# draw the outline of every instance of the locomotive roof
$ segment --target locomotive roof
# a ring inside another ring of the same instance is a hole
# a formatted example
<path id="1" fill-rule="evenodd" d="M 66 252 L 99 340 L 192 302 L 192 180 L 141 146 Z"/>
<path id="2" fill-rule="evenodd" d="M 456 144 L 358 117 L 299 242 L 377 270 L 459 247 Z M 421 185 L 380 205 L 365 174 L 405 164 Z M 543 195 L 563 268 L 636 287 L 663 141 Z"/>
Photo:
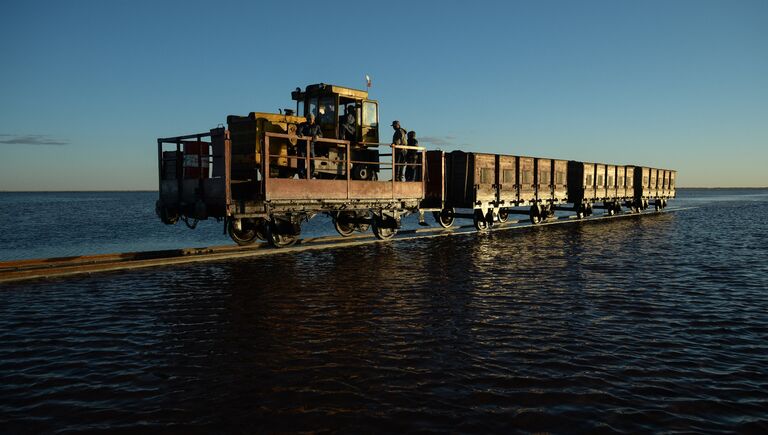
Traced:
<path id="1" fill-rule="evenodd" d="M 294 92 L 292 96 L 294 100 L 298 99 L 301 100 L 307 95 L 314 95 L 335 93 L 344 96 L 359 99 L 367 99 L 369 95 L 367 91 L 329 84 L 320 83 L 318 84 L 307 85 L 304 92 Z"/>

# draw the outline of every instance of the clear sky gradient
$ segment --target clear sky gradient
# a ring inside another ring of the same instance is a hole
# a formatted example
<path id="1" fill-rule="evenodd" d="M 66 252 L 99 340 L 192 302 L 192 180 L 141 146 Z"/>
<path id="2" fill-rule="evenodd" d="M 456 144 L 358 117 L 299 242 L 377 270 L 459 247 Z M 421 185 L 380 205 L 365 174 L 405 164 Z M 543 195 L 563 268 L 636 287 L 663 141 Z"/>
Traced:
<path id="1" fill-rule="evenodd" d="M 417 131 L 423 146 L 664 167 L 680 170 L 679 186 L 768 186 L 768 1 L 648 1 L 354 2 L 30 1 L 3 0 L 0 11 L 0 190 L 156 190 L 156 138 L 205 131 L 226 121 L 226 115 L 291 107 L 290 90 L 321 82 L 364 88 L 365 73 L 373 77 L 372 98 L 378 99 L 385 140 L 390 136 L 389 121 L 399 119 L 405 128 Z"/>

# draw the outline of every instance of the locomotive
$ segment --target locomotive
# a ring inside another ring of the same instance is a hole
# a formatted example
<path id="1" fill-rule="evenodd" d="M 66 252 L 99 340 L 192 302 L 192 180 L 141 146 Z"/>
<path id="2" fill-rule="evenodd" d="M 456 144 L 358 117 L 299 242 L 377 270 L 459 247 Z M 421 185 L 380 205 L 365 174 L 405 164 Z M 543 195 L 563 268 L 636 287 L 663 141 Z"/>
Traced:
<path id="1" fill-rule="evenodd" d="M 370 229 L 379 240 L 394 237 L 405 215 L 431 212 L 439 226 L 449 228 L 457 217 L 471 218 L 479 231 L 489 230 L 496 222 L 506 222 L 511 214 L 526 214 L 534 225 L 554 216 L 555 210 L 569 210 L 579 218 L 591 215 L 594 209 L 604 209 L 609 216 L 623 211 L 622 206 L 635 214 L 651 206 L 662 210 L 675 195 L 676 171 L 630 165 L 616 165 L 522 156 L 456 151 L 449 152 L 379 142 L 378 101 L 369 99 L 366 91 L 319 83 L 291 92 L 296 108 L 273 113 L 253 112 L 246 116 L 228 116 L 227 127 L 217 127 L 207 132 L 157 139 L 159 196 L 155 213 L 167 225 L 181 221 L 193 228 L 199 220 L 212 218 L 224 221 L 225 229 L 236 244 L 247 245 L 263 239 L 276 247 L 290 246 L 298 240 L 302 224 L 322 212 L 330 216 L 337 232 L 344 237 Z M 300 136 L 297 129 L 308 114 L 315 115 L 323 137 L 312 138 Z M 341 108 L 355 116 L 354 137 L 341 140 Z M 416 176 L 401 182 L 394 174 L 408 165 Z M 404 151 L 416 154 L 417 158 L 404 163 L 395 157 Z"/>

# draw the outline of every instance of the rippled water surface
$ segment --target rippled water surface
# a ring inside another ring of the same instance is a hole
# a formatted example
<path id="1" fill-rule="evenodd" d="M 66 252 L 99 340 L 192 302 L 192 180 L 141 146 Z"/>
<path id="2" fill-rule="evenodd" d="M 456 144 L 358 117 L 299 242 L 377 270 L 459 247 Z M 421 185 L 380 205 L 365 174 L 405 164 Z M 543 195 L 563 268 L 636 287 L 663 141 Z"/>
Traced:
<path id="1" fill-rule="evenodd" d="M 0 285 L 0 432 L 136 431 L 279 432 L 332 430 L 350 433 L 419 431 L 452 432 L 724 432 L 767 433 L 768 422 L 768 190 L 681 191 L 675 206 L 691 207 L 660 215 L 478 234 L 408 240 L 202 264 L 165 267 L 44 281 Z M 135 231 L 135 246 L 125 239 L 127 216 L 108 227 L 96 218 L 89 228 L 103 227 L 103 233 L 87 242 L 107 252 L 156 243 L 189 245 L 190 236 L 202 243 L 227 243 L 218 225 L 196 232 L 166 227 Z M 12 224 L 4 213 L 2 224 L 26 234 L 1 235 L 5 258 L 23 258 L 19 252 L 51 252 L 44 240 L 67 240 L 65 223 L 78 219 L 63 215 L 41 221 L 46 231 L 33 233 L 32 216 Z M 110 194 L 79 194 L 120 208 L 127 202 Z M 126 194 L 151 213 L 154 194 Z M 48 207 L 15 198 L 14 207 Z M 117 236 L 112 250 L 102 245 L 110 233 Z M 147 211 L 125 210 L 137 219 Z"/>

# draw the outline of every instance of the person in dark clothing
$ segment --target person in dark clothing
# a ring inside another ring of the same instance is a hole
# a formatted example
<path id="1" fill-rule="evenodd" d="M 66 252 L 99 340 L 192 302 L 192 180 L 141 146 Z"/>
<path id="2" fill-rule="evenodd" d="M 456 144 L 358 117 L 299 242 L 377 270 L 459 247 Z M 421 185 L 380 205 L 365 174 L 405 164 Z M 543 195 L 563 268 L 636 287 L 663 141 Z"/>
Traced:
<path id="1" fill-rule="evenodd" d="M 407 165 L 405 172 L 405 177 L 406 181 L 420 181 L 421 169 L 418 165 L 420 158 L 420 152 L 414 149 L 407 149 L 406 161 Z M 407 133 L 407 146 L 418 147 L 418 141 L 416 138 L 416 134 L 413 130 Z"/>
<path id="2" fill-rule="evenodd" d="M 356 123 L 353 104 L 346 107 L 346 111 L 339 128 L 339 140 L 345 140 L 354 141 L 356 137 L 356 129 L 355 125 Z"/>
<path id="3" fill-rule="evenodd" d="M 407 150 L 398 148 L 395 148 L 393 159 L 396 164 L 394 178 L 397 181 L 403 181 L 403 176 L 406 162 Z M 393 145 L 407 145 L 407 131 L 401 127 L 399 121 L 395 120 L 392 124 L 394 131 L 392 142 Z"/>
<path id="4" fill-rule="evenodd" d="M 308 114 L 306 117 L 306 122 L 300 124 L 297 129 L 297 136 L 300 138 L 307 136 L 311 138 L 310 147 L 310 159 L 314 158 L 315 154 L 315 145 L 317 137 L 322 137 L 322 131 L 319 125 L 315 121 L 315 114 Z M 303 141 L 300 141 L 297 146 L 297 155 L 306 158 L 306 147 Z M 298 172 L 299 178 L 306 178 L 306 162 L 302 160 Z M 314 179 L 315 175 L 315 169 L 314 160 L 310 160 L 310 174 Z"/>

